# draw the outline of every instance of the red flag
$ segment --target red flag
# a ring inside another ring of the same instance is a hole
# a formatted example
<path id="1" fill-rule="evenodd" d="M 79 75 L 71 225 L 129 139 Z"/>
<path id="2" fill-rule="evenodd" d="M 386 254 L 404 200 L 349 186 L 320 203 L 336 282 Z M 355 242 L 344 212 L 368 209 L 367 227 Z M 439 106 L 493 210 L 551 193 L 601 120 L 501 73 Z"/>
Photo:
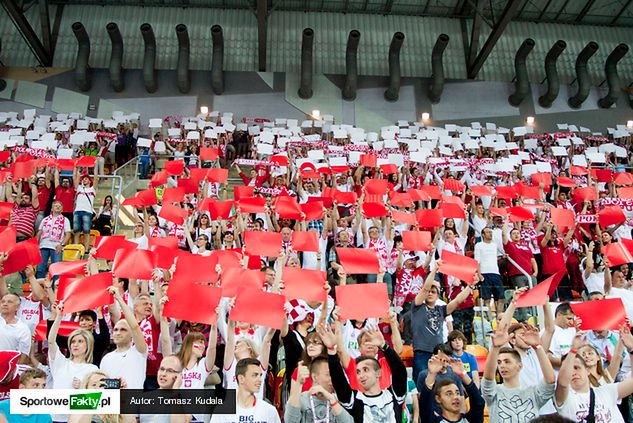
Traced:
<path id="1" fill-rule="evenodd" d="M 207 175 L 209 182 L 223 183 L 227 181 L 228 179 L 228 169 L 220 168 L 211 168 L 210 170 L 209 168 Z"/>
<path id="2" fill-rule="evenodd" d="M 164 169 L 170 176 L 177 176 L 181 175 L 184 171 L 184 160 L 177 160 L 169 161 L 165 162 Z"/>
<path id="3" fill-rule="evenodd" d="M 113 265 L 113 273 L 119 278 L 126 278 L 148 280 L 152 280 L 152 273 L 155 267 L 156 259 L 155 253 L 147 250 L 118 250 L 115 255 Z"/>
<path id="4" fill-rule="evenodd" d="M 322 201 L 312 201 L 314 202 L 307 201 L 309 202 L 300 205 L 301 210 L 305 215 L 305 220 L 310 221 L 323 219 L 324 216 L 323 209 L 324 206 Z"/>
<path id="5" fill-rule="evenodd" d="M 348 275 L 355 274 L 378 274 L 380 270 L 380 266 L 376 252 L 374 250 L 358 248 L 336 248 L 336 253 L 341 264 Z"/>
<path id="6" fill-rule="evenodd" d="M 377 156 L 374 154 L 361 154 L 360 159 L 360 165 L 364 166 L 365 167 L 370 167 L 375 168 L 377 165 Z"/>
<path id="7" fill-rule="evenodd" d="M 542 306 L 546 304 L 549 300 L 549 296 L 554 292 L 560 281 L 565 274 L 565 271 L 560 271 L 535 286 L 521 295 L 517 301 L 516 307 L 519 308 L 523 307 Z"/>
<path id="8" fill-rule="evenodd" d="M 0 233 L 0 253 L 8 253 L 16 244 L 16 231 L 14 226 L 5 226 L 7 227 L 2 227 L 2 231 Z"/>
<path id="9" fill-rule="evenodd" d="M 473 194 L 480 197 L 483 196 L 492 196 L 492 188 L 489 186 L 484 185 L 482 186 L 471 186 L 470 188 Z"/>
<path id="10" fill-rule="evenodd" d="M 138 246 L 136 243 L 126 240 L 124 235 L 119 235 L 115 236 L 97 236 L 95 239 L 94 247 L 96 251 L 94 255 L 95 258 L 100 258 L 108 260 L 113 260 L 116 253 L 119 249 L 124 249 L 135 250 Z"/>
<path id="11" fill-rule="evenodd" d="M 256 194 L 254 194 L 255 187 L 253 186 L 239 186 L 239 185 L 234 187 L 234 199 L 237 201 L 244 197 L 252 197 Z"/>
<path id="12" fill-rule="evenodd" d="M 184 221 L 187 216 L 187 211 L 183 209 L 178 206 L 176 206 L 169 204 L 163 204 L 158 214 L 158 216 L 166 220 L 174 223 L 178 225 L 183 225 Z"/>
<path id="13" fill-rule="evenodd" d="M 416 215 L 412 213 L 408 213 L 399 211 L 395 209 L 391 209 L 391 215 L 394 221 L 400 223 L 404 223 L 409 225 L 414 226 L 417 224 Z"/>
<path id="14" fill-rule="evenodd" d="M 38 242 L 36 238 L 32 238 L 25 241 L 15 244 L 8 253 L 8 257 L 3 266 L 2 275 L 6 275 L 23 270 L 30 265 L 39 265 L 42 261 Z"/>
<path id="15" fill-rule="evenodd" d="M 420 187 L 420 190 L 424 192 L 432 199 L 437 200 L 441 199 L 442 195 L 441 188 L 437 185 L 424 185 Z"/>
<path id="16" fill-rule="evenodd" d="M 169 284 L 167 295 L 169 299 L 165 304 L 163 310 L 163 315 L 175 319 L 198 323 L 213 325 L 216 323 L 218 317 L 216 311 L 221 298 L 221 289 L 213 286 L 202 284 L 190 283 L 177 279 L 173 279 Z M 195 297 L 195 301 L 191 300 Z"/>
<path id="17" fill-rule="evenodd" d="M 275 212 L 278 213 L 280 218 L 297 219 L 302 219 L 301 210 L 297 202 L 293 197 L 285 196 L 279 196 L 276 200 L 274 206 Z"/>
<path id="18" fill-rule="evenodd" d="M 416 212 L 416 217 L 418 222 L 418 226 L 422 228 L 428 228 L 439 227 L 443 226 L 443 220 L 442 211 L 439 209 L 418 209 Z"/>
<path id="19" fill-rule="evenodd" d="M 318 270 L 299 269 L 299 268 L 284 267 L 282 271 L 282 279 L 284 283 L 283 295 L 288 299 L 301 299 L 307 301 L 311 301 L 322 302 L 327 300 L 327 293 L 324 288 L 326 281 L 326 273 L 322 271 Z"/>
<path id="20" fill-rule="evenodd" d="M 212 161 L 217 160 L 218 156 L 218 148 L 202 147 L 200 149 L 200 159 L 203 161 Z"/>
<path id="21" fill-rule="evenodd" d="M 572 188 L 576 186 L 576 182 L 571 178 L 559 176 L 558 178 L 557 176 L 557 183 L 562 187 L 568 187 Z"/>
<path id="22" fill-rule="evenodd" d="M 363 213 L 366 218 L 371 218 L 378 217 L 387 216 L 387 210 L 383 204 L 379 203 L 363 202 L 362 207 Z"/>
<path id="23" fill-rule="evenodd" d="M 618 266 L 624 264 L 633 263 L 633 253 L 621 242 L 615 242 L 606 245 L 602 247 L 602 253 L 606 256 L 609 261 L 609 266 L 611 267 Z"/>
<path id="24" fill-rule="evenodd" d="M 410 251 L 430 251 L 431 247 L 432 239 L 431 233 L 427 231 L 402 231 L 403 249 Z"/>
<path id="25" fill-rule="evenodd" d="M 534 216 L 532 212 L 529 208 L 520 206 L 514 207 L 508 207 L 508 212 L 510 215 L 510 222 L 517 222 L 529 220 L 533 220 Z"/>
<path id="26" fill-rule="evenodd" d="M 216 201 L 209 204 L 209 212 L 212 220 L 225 220 L 229 219 L 231 211 L 234 206 L 234 201 L 231 200 L 227 201 Z"/>
<path id="27" fill-rule="evenodd" d="M 596 188 L 592 186 L 584 187 L 574 189 L 573 196 L 577 199 L 589 201 L 596 201 L 598 198 L 596 191 Z"/>
<path id="28" fill-rule="evenodd" d="M 440 209 L 442 213 L 442 216 L 444 219 L 449 218 L 454 218 L 465 219 L 465 214 L 464 209 L 457 204 L 454 203 L 442 202 Z"/>
<path id="29" fill-rule="evenodd" d="M 266 199 L 259 197 L 241 197 L 238 204 L 241 213 L 261 213 L 265 212 Z"/>
<path id="30" fill-rule="evenodd" d="M 353 285 L 339 286 L 335 287 L 336 293 L 337 304 L 340 308 L 340 318 L 344 320 L 351 319 L 360 320 L 364 320 L 368 318 L 383 318 L 388 316 L 390 303 L 386 284 L 357 284 Z"/>
<path id="31" fill-rule="evenodd" d="M 58 332 L 58 336 L 62 336 L 67 337 L 75 330 L 80 329 L 79 322 L 67 321 L 61 321 L 61 323 Z M 47 341 L 47 320 L 41 320 L 36 327 L 35 332 L 35 341 Z"/>
<path id="32" fill-rule="evenodd" d="M 550 208 L 550 221 L 554 224 L 561 228 L 565 227 L 570 228 L 574 226 L 575 219 L 575 215 L 573 210 L 566 209 L 560 208 Z"/>
<path id="33" fill-rule="evenodd" d="M 97 160 L 97 156 L 82 156 L 75 161 L 75 167 L 79 167 L 92 168 L 95 166 Z"/>
<path id="34" fill-rule="evenodd" d="M 602 210 L 597 213 L 599 223 L 602 228 L 608 227 L 608 226 L 624 222 L 626 222 L 626 217 L 623 212 L 621 207 L 617 205 L 606 207 Z"/>
<path id="35" fill-rule="evenodd" d="M 294 231 L 292 234 L 292 247 L 294 251 L 313 252 L 319 252 L 319 242 L 317 236 L 317 232 L 311 230 L 306 232 L 300 231 Z"/>
<path id="36" fill-rule="evenodd" d="M 178 187 L 171 187 L 163 189 L 162 202 L 163 204 L 171 202 L 181 203 L 184 199 L 185 193 L 183 189 Z"/>
<path id="37" fill-rule="evenodd" d="M 439 269 L 439 272 L 446 275 L 452 276 L 469 284 L 474 284 L 474 276 L 478 270 L 478 263 L 475 259 L 451 252 L 447 250 L 443 250 L 441 256 L 442 264 Z"/>
<path id="38" fill-rule="evenodd" d="M 259 256 L 276 257 L 279 255 L 282 245 L 282 238 L 280 233 L 256 231 L 244 231 L 244 242 L 246 255 Z"/>
<path id="39" fill-rule="evenodd" d="M 234 267 L 228 267 L 230 268 L 223 269 L 220 278 L 221 280 L 222 296 L 231 298 L 236 296 L 240 288 L 245 288 L 255 290 L 262 290 L 265 282 L 265 273 L 260 271 L 259 269 L 245 269 Z"/>
<path id="40" fill-rule="evenodd" d="M 85 275 L 86 271 L 87 260 L 76 260 L 78 261 L 61 262 L 53 263 L 49 266 L 48 271 L 50 276 L 65 275 L 74 276 Z"/>
<path id="41" fill-rule="evenodd" d="M 102 272 L 84 278 L 75 280 L 66 285 L 63 298 L 64 304 L 64 313 L 69 313 L 92 309 L 102 306 L 108 305 L 114 303 L 114 298 L 107 290 L 108 286 L 112 286 L 112 272 Z"/>
<path id="42" fill-rule="evenodd" d="M 286 299 L 283 295 L 264 292 L 260 290 L 243 288 L 238 291 L 235 303 L 229 314 L 229 319 L 232 320 L 263 326 L 268 328 L 281 329 L 285 318 L 285 313 L 284 306 Z"/>
<path id="43" fill-rule="evenodd" d="M 570 304 L 574 312 L 575 316 L 581 320 L 580 330 L 612 330 L 617 331 L 620 325 L 625 325 L 627 316 L 623 303 L 621 298 L 611 298 L 607 299 Z"/>

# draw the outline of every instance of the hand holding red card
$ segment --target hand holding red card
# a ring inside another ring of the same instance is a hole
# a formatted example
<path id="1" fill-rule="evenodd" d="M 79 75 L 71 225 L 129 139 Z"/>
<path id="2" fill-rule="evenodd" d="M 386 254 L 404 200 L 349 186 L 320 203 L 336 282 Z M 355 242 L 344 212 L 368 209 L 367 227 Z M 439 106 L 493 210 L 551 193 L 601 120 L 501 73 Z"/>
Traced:
<path id="1" fill-rule="evenodd" d="M 64 303 L 64 313 L 69 313 L 76 312 L 88 309 L 92 309 L 114 303 L 114 299 L 107 289 L 112 285 L 112 272 L 102 272 L 81 279 L 77 279 L 67 284 L 64 290 L 62 299 Z"/>
<path id="2" fill-rule="evenodd" d="M 610 298 L 607 299 L 577 303 L 571 303 L 572 310 L 577 318 L 581 320 L 580 330 L 612 330 L 617 331 L 620 325 L 625 325 L 627 316 L 626 311 L 621 298 Z"/>
<path id="3" fill-rule="evenodd" d="M 475 259 L 451 252 L 443 249 L 441 258 L 442 263 L 438 270 L 440 273 L 451 276 L 472 285 L 474 282 L 474 277 L 478 270 L 478 263 Z"/>
<path id="4" fill-rule="evenodd" d="M 86 271 L 87 260 L 75 260 L 77 261 L 61 262 L 52 263 L 49 267 L 48 271 L 51 276 L 65 275 L 76 276 L 80 275 L 81 276 L 85 275 Z"/>
<path id="5" fill-rule="evenodd" d="M 523 294 L 518 298 L 516 306 L 518 308 L 524 307 L 541 306 L 545 305 L 557 287 L 565 273 L 563 270 L 551 276 Z"/>
<path id="6" fill-rule="evenodd" d="M 36 238 L 31 238 L 31 239 L 15 244 L 8 253 L 8 257 L 3 266 L 2 271 L 2 275 L 6 275 L 23 270 L 30 265 L 38 265 L 42 260 L 38 242 Z"/>
<path id="7" fill-rule="evenodd" d="M 176 206 L 169 204 L 163 204 L 158 214 L 158 216 L 177 225 L 183 225 L 184 221 L 187 216 L 187 211 L 183 209 L 178 206 Z"/>
<path id="8" fill-rule="evenodd" d="M 380 270 L 380 266 L 377 254 L 374 250 L 359 248 L 336 248 L 336 253 L 341 264 L 348 275 L 355 274 L 378 274 Z"/>
<path id="9" fill-rule="evenodd" d="M 306 232 L 302 231 L 294 231 L 292 234 L 292 248 L 294 251 L 311 252 L 317 252 L 319 249 L 319 243 L 316 230 L 311 230 Z"/>
<path id="10" fill-rule="evenodd" d="M 602 228 L 605 228 L 611 225 L 614 225 L 619 223 L 626 222 L 626 217 L 621 207 L 617 205 L 606 207 L 602 210 L 597 213 L 599 223 Z"/>
<path id="11" fill-rule="evenodd" d="M 270 328 L 278 329 L 282 328 L 285 316 L 284 306 L 286 299 L 283 295 L 263 292 L 263 291 L 254 289 L 242 288 L 238 293 L 234 305 L 229 314 L 229 319 L 234 321 L 245 322 Z"/>
<path id="12" fill-rule="evenodd" d="M 258 270 L 237 268 L 233 267 L 229 267 L 227 268 L 222 268 L 221 276 L 220 277 L 222 293 L 222 297 L 232 297 L 236 296 L 239 289 L 246 287 L 249 289 L 262 290 L 265 282 L 265 273 Z"/>
<path id="13" fill-rule="evenodd" d="M 95 251 L 94 257 L 109 260 L 113 260 L 117 251 L 121 249 L 135 250 L 138 246 L 137 244 L 125 239 L 125 236 L 121 235 L 116 235 L 114 236 L 96 236 L 94 245 Z"/>
<path id="14" fill-rule="evenodd" d="M 362 320 L 369 318 L 382 318 L 388 315 L 390 301 L 388 295 L 386 284 L 356 284 L 354 285 L 338 286 L 335 288 L 336 292 L 337 304 L 340 308 L 340 318 L 345 320 L 349 319 Z"/>
<path id="15" fill-rule="evenodd" d="M 402 231 L 403 249 L 410 251 L 430 251 L 431 247 L 432 239 L 431 233 L 427 231 Z"/>
<path id="16" fill-rule="evenodd" d="M 327 293 L 324 288 L 326 283 L 326 275 L 324 271 L 284 267 L 282 271 L 282 278 L 284 285 L 283 295 L 288 299 L 301 299 L 307 301 L 324 302 L 327 298 Z"/>
<path id="17" fill-rule="evenodd" d="M 115 255 L 113 266 L 113 272 L 117 278 L 128 278 L 146 280 L 152 280 L 152 273 L 155 267 L 156 261 L 155 253 L 147 250 L 118 250 Z"/>
<path id="18" fill-rule="evenodd" d="M 282 244 L 282 238 L 280 233 L 256 231 L 244 231 L 244 242 L 246 254 L 254 256 L 258 256 L 277 257 L 280 252 Z"/>
<path id="19" fill-rule="evenodd" d="M 177 279 L 173 279 L 170 283 L 167 293 L 168 301 L 164 304 L 163 313 L 164 316 L 186 321 L 212 325 L 216 323 L 218 317 L 216 311 L 221 298 L 221 289 L 216 287 L 204 284 L 191 283 Z M 193 297 L 196 301 L 191 301 Z"/>
<path id="20" fill-rule="evenodd" d="M 602 247 L 602 252 L 604 256 L 608 259 L 610 267 L 617 266 L 624 264 L 633 263 L 633 253 L 628 249 L 624 243 L 620 242 L 613 242 Z"/>

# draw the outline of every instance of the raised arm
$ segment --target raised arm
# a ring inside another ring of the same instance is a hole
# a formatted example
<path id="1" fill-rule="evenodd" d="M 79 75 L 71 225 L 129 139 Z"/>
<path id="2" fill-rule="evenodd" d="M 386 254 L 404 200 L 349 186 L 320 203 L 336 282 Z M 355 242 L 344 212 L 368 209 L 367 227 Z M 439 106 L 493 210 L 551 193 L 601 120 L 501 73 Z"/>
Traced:
<path id="1" fill-rule="evenodd" d="M 573 366 L 573 361 L 576 356 L 577 350 L 585 344 L 579 331 L 576 335 L 572 343 L 571 349 L 562 363 L 559 370 L 555 394 L 555 402 L 558 407 L 562 406 L 566 400 L 569 392 L 569 386 L 571 381 Z"/>
<path id="2" fill-rule="evenodd" d="M 441 260 L 436 261 L 436 265 L 427 276 L 423 286 L 416 296 L 414 300 L 414 305 L 418 306 L 422 305 L 425 301 L 429 293 L 433 283 L 435 282 L 435 277 L 437 270 L 441 264 Z"/>
<path id="3" fill-rule="evenodd" d="M 117 288 L 113 286 L 108 288 L 109 292 L 113 295 L 121 310 L 126 321 L 130 327 L 135 348 L 142 354 L 147 353 L 147 343 L 138 323 L 132 310 L 125 302 L 121 296 Z"/>

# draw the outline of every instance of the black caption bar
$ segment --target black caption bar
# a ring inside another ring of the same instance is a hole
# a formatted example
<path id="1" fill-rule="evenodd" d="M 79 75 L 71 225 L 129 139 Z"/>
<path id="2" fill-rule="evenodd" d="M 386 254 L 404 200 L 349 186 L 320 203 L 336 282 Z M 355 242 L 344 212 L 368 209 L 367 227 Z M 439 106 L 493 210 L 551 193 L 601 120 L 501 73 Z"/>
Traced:
<path id="1" fill-rule="evenodd" d="M 121 389 L 120 394 L 120 414 L 170 414 L 174 415 L 185 414 L 236 414 L 236 390 L 226 390 L 220 398 L 213 389 L 181 390 L 177 389 L 169 390 L 156 390 L 152 391 Z"/>

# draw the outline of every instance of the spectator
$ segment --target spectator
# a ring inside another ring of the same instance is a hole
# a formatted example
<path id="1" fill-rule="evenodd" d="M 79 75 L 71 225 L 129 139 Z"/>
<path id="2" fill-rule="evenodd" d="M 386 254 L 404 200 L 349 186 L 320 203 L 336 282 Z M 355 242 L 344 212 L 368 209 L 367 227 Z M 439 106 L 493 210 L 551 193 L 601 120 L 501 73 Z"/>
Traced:
<path id="1" fill-rule="evenodd" d="M 80 234 L 83 233 L 83 243 L 85 247 L 85 252 L 89 251 L 90 243 L 90 232 L 92 224 L 92 220 L 94 213 L 94 203 L 96 195 L 96 189 L 98 181 L 98 175 L 94 174 L 94 183 L 87 173 L 80 177 L 75 167 L 73 178 L 75 182 L 74 188 L 76 193 L 75 198 L 75 205 L 73 211 L 73 221 L 74 243 L 78 245 Z"/>
<path id="2" fill-rule="evenodd" d="M 73 223 L 73 216 L 75 193 L 75 188 L 72 184 L 71 180 L 67 177 L 60 178 L 60 174 L 59 169 L 56 169 L 54 174 L 55 194 L 55 200 L 62 202 L 62 214 L 68 219 L 72 227 Z"/>
<path id="3" fill-rule="evenodd" d="M 481 297 L 488 306 L 488 318 L 492 321 L 492 308 L 491 299 L 495 297 L 495 309 L 497 314 L 503 313 L 505 307 L 503 282 L 500 275 L 497 259 L 497 246 L 493 241 L 493 233 L 491 228 L 484 228 L 481 233 L 483 240 L 475 245 L 474 254 L 474 258 L 479 262 L 479 276 L 483 281 L 481 287 Z"/>
<path id="4" fill-rule="evenodd" d="M 18 319 L 17 313 L 20 305 L 20 297 L 14 294 L 6 293 L 0 298 L 0 351 L 14 350 L 26 355 L 29 354 L 31 339 L 31 333 L 27 325 Z"/>
<path id="5" fill-rule="evenodd" d="M 49 258 L 51 263 L 57 263 L 62 261 L 62 255 L 64 246 L 68 244 L 71 236 L 71 229 L 69 220 L 62 215 L 63 205 L 59 200 L 54 200 L 52 207 L 52 214 L 43 219 L 38 228 L 36 236 L 39 241 L 40 249 L 40 253 L 42 257 L 42 261 L 37 267 L 36 278 L 44 278 L 49 264 Z"/>
<path id="6" fill-rule="evenodd" d="M 37 187 L 31 180 L 29 183 L 30 191 L 20 192 L 15 192 L 11 183 L 6 184 L 5 192 L 7 193 L 7 201 L 13 204 L 11 216 L 9 221 L 9 225 L 14 227 L 16 231 L 16 238 L 17 242 L 24 241 L 33 237 L 35 224 L 39 211 L 39 200 Z M 13 196 L 15 193 L 15 199 Z"/>
<path id="7" fill-rule="evenodd" d="M 7 399 L 0 402 L 0 423 L 51 423 L 52 419 L 50 415 L 46 414 L 19 415 L 10 413 L 10 399 Z M 19 389 L 44 389 L 46 386 L 46 375 L 41 369 L 29 368 L 20 375 Z"/>

